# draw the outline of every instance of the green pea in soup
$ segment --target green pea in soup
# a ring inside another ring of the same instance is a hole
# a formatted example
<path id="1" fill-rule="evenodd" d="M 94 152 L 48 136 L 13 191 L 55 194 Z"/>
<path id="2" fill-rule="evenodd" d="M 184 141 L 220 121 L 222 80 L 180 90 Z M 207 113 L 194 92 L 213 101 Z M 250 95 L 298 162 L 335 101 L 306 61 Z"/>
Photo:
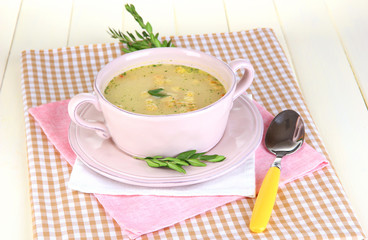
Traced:
<path id="1" fill-rule="evenodd" d="M 162 115 L 182 113 L 197 110 L 213 103 L 225 95 L 226 91 L 223 85 L 213 76 L 199 69 L 180 65 L 164 64 L 158 64 L 156 65 L 151 65 L 134 68 L 115 77 L 109 82 L 104 91 L 104 95 L 106 99 L 115 105 L 125 110 L 137 113 L 151 115 Z"/>

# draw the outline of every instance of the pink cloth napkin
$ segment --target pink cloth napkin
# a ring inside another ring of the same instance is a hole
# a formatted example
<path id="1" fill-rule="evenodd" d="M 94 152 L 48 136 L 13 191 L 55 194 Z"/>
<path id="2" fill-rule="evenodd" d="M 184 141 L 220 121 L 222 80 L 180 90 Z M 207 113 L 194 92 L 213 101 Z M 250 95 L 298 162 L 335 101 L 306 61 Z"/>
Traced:
<path id="1" fill-rule="evenodd" d="M 116 221 L 128 235 L 131 239 L 169 226 L 194 216 L 236 200 L 243 198 L 242 196 L 221 196 L 185 197 L 163 196 L 115 196 L 111 195 L 93 194 L 106 210 Z M 69 100 L 66 100 L 42 105 L 28 110 L 39 124 L 48 138 L 69 164 L 73 165 L 76 157 L 69 144 L 68 139 L 68 130 L 70 123 L 70 119 L 68 115 L 67 108 Z M 307 144 L 304 144 L 301 149 L 294 154 L 284 157 L 282 161 L 282 167 L 280 183 L 281 186 L 314 171 L 321 169 L 328 164 L 327 160 L 320 154 Z M 257 192 L 266 173 L 274 159 L 274 155 L 267 151 L 262 140 L 262 143 L 256 151 L 256 158 L 255 167 Z M 267 128 L 273 118 L 274 117 L 261 106 L 255 102 L 255 103 L 263 118 L 265 130 Z"/>

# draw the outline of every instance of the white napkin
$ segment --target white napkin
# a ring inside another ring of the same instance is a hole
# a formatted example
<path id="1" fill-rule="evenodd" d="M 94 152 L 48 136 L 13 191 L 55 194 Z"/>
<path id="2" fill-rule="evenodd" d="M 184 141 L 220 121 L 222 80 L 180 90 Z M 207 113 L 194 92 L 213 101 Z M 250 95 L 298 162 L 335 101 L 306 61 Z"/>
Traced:
<path id="1" fill-rule="evenodd" d="M 123 183 L 110 179 L 95 172 L 83 164 L 81 160 L 77 158 L 74 165 L 68 184 L 69 188 L 78 191 L 86 193 L 93 193 L 113 195 L 147 195 L 170 196 L 207 196 L 230 195 L 237 195 L 249 197 L 255 197 L 255 159 L 254 154 L 241 165 L 241 166 L 220 177 L 204 182 L 191 185 L 175 187 L 162 188 L 137 186 Z"/>

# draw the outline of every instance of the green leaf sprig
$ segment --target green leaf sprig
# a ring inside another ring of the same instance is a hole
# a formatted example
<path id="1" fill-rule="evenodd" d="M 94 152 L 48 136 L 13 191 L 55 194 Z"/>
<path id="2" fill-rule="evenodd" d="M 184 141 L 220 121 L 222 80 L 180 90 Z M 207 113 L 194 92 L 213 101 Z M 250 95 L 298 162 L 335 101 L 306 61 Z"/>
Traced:
<path id="1" fill-rule="evenodd" d="M 226 159 L 226 157 L 221 155 L 213 154 L 215 155 L 205 155 L 205 153 L 196 153 L 196 150 L 192 150 L 184 152 L 179 154 L 175 157 L 169 157 L 157 156 L 141 158 L 139 156 L 134 158 L 139 159 L 146 161 L 147 165 L 151 167 L 157 168 L 164 167 L 180 172 L 185 174 L 186 170 L 182 167 L 185 166 L 205 167 L 207 164 L 202 161 L 213 162 L 220 162 Z"/>
<path id="2" fill-rule="evenodd" d="M 150 95 L 162 98 L 163 97 L 169 96 L 169 95 L 161 91 L 165 90 L 163 88 L 159 88 L 157 89 L 149 90 L 148 92 Z"/>
<path id="3" fill-rule="evenodd" d="M 138 23 L 143 30 L 140 34 L 136 29 L 135 32 L 136 36 L 133 34 L 127 31 L 126 34 L 122 33 L 121 31 L 110 28 L 108 32 L 112 38 L 117 39 L 122 43 L 126 44 L 127 48 L 122 48 L 122 52 L 123 51 L 127 53 L 132 52 L 139 50 L 151 48 L 166 47 L 176 47 L 172 43 L 172 38 L 168 41 L 166 40 L 162 41 L 158 41 L 159 33 L 154 34 L 152 28 L 151 24 L 149 22 L 145 23 L 142 18 L 135 9 L 134 4 L 126 4 L 125 7 L 127 11 L 131 14 Z"/>

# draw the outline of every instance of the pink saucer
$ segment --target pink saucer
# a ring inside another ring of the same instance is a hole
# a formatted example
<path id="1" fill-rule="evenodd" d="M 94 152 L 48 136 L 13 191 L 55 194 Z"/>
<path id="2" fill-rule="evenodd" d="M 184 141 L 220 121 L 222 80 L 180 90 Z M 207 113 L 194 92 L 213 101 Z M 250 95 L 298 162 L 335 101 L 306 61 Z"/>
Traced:
<path id="1" fill-rule="evenodd" d="M 208 163 L 206 167 L 193 167 L 189 166 L 185 167 L 187 173 L 183 174 L 175 171 L 163 168 L 154 168 L 148 167 L 144 161 L 135 159 L 115 146 L 111 139 L 105 140 L 97 136 L 95 132 L 75 125 L 72 122 L 69 129 L 69 142 L 74 151 L 81 161 L 94 171 L 114 180 L 129 184 L 142 186 L 155 187 L 167 187 L 188 185 L 203 182 L 223 175 L 242 164 L 256 149 L 259 145 L 262 139 L 263 129 L 263 121 L 261 115 L 256 107 L 250 99 L 242 95 L 235 100 L 224 135 L 218 144 L 207 153 L 210 154 L 220 154 L 227 157 L 223 162 L 215 163 Z M 101 114 L 92 107 L 87 105 L 81 109 L 81 116 L 87 119 L 103 120 Z"/>

